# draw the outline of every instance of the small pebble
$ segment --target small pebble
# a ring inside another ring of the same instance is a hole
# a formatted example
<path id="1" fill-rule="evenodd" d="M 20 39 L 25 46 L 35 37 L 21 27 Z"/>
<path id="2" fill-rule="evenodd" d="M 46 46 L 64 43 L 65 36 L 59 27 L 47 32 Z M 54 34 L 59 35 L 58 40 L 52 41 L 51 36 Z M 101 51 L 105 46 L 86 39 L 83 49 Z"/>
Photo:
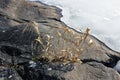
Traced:
<path id="1" fill-rule="evenodd" d="M 3 33 L 7 31 L 3 30 L 2 33 L 3 31 Z"/>
<path id="2" fill-rule="evenodd" d="M 12 78 L 12 75 L 11 75 L 7 78 Z"/>
<path id="3" fill-rule="evenodd" d="M 33 61 L 29 61 L 29 64 L 33 64 L 35 62 Z"/>
<path id="4" fill-rule="evenodd" d="M 53 69 L 52 68 L 48 68 L 49 71 Z"/>
<path id="5" fill-rule="evenodd" d="M 63 67 L 62 63 L 60 66 Z"/>
<path id="6" fill-rule="evenodd" d="M 67 65 L 70 66 L 70 64 Z"/>
<path id="7" fill-rule="evenodd" d="M 32 61 L 29 61 L 30 66 L 28 67 L 34 67 L 32 68 L 36 67 L 36 62 Z"/>

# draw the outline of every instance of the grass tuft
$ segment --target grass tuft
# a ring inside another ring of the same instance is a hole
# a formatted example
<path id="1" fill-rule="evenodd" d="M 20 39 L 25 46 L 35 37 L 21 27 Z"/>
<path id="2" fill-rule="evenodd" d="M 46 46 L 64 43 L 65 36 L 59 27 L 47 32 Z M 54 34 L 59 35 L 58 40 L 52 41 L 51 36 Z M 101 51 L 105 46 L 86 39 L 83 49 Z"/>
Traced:
<path id="1" fill-rule="evenodd" d="M 37 34 L 37 38 L 32 41 L 31 44 L 31 48 L 34 61 L 35 60 L 42 60 L 50 62 L 63 62 L 65 64 L 71 62 L 77 62 L 82 63 L 82 62 L 79 57 L 80 57 L 80 54 L 84 52 L 83 51 L 87 50 L 86 48 L 91 46 L 93 44 L 93 40 L 91 38 L 88 42 L 87 38 L 89 34 L 90 29 L 88 27 L 86 30 L 82 35 L 78 34 L 73 30 L 67 27 L 65 28 L 59 28 L 51 34 L 45 34 L 41 39 L 41 33 L 40 35 L 39 28 L 38 23 L 37 23 L 34 21 L 33 21 L 29 23 L 29 24 L 33 26 L 28 26 L 28 25 L 24 28 L 23 33 L 28 30 L 31 30 L 32 33 L 33 31 Z M 89 44 L 86 44 L 87 43 Z"/>

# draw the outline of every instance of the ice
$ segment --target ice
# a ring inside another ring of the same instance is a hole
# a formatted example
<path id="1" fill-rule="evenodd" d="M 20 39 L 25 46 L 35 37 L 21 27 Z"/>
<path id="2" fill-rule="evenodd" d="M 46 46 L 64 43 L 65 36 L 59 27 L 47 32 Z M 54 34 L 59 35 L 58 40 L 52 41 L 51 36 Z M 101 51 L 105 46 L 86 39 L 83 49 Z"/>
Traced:
<path id="1" fill-rule="evenodd" d="M 120 74 L 120 59 L 114 67 L 114 69 L 118 71 Z"/>
<path id="2" fill-rule="evenodd" d="M 65 22 L 65 23 L 71 27 L 76 29 L 77 30 L 81 29 L 84 30 L 88 27 L 91 29 L 91 34 L 95 36 L 102 41 L 108 45 L 108 46 L 117 51 L 120 51 L 120 19 L 120 0 L 39 0 L 40 1 L 46 3 L 50 5 L 53 5 L 58 7 L 62 9 L 63 18 L 61 20 Z"/>

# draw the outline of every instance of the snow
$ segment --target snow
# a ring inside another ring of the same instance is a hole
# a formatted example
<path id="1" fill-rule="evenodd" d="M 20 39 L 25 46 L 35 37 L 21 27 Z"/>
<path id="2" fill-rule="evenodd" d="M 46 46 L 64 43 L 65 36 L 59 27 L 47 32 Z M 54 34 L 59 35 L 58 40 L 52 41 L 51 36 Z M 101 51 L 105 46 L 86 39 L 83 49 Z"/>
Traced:
<path id="1" fill-rule="evenodd" d="M 108 45 L 108 46 L 117 51 L 120 51 L 120 19 L 120 0 L 39 0 L 40 1 L 46 3 L 50 5 L 53 5 L 58 7 L 62 9 L 63 10 L 62 12 L 63 16 L 61 20 L 65 22 L 68 25 L 77 30 L 82 29 L 80 30 L 85 30 L 88 26 L 91 30 L 91 34 L 95 36 L 102 41 Z"/>

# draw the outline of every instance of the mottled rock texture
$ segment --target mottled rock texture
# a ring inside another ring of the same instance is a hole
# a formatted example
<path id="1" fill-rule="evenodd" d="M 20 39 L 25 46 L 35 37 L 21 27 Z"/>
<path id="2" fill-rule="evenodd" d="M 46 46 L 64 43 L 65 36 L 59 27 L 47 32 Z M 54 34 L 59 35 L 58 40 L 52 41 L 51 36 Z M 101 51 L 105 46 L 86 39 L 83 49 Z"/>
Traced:
<path id="1" fill-rule="evenodd" d="M 39 24 L 39 32 L 41 33 L 41 37 L 47 34 L 52 35 L 56 35 L 54 32 L 58 30 L 59 32 L 59 28 L 64 28 L 69 27 L 63 23 L 60 19 L 62 17 L 61 13 L 61 9 L 60 9 L 56 7 L 47 5 L 40 2 L 32 2 L 21 0 L 0 0 L 0 63 L 0 80 L 51 80 L 120 80 L 120 74 L 112 68 L 116 65 L 117 62 L 120 58 L 120 53 L 114 51 L 107 46 L 102 42 L 97 39 L 93 36 L 89 35 L 87 38 L 87 40 L 93 39 L 93 44 L 88 48 L 80 55 L 80 59 L 81 59 L 83 63 L 82 64 L 78 63 L 72 63 L 66 64 L 55 62 L 48 62 L 35 60 L 31 64 L 32 58 L 31 42 L 36 38 L 37 38 L 36 33 L 29 34 L 29 30 L 23 34 L 23 30 L 27 25 L 32 26 L 32 24 L 28 24 L 32 21 L 34 21 Z M 76 35 L 82 35 L 82 33 L 78 32 L 77 31 L 73 29 L 74 30 Z M 75 41 L 73 40 L 75 39 L 71 38 L 70 42 Z M 57 43 L 53 41 L 54 45 L 58 45 Z M 11 70 L 11 72 L 8 71 Z"/>

